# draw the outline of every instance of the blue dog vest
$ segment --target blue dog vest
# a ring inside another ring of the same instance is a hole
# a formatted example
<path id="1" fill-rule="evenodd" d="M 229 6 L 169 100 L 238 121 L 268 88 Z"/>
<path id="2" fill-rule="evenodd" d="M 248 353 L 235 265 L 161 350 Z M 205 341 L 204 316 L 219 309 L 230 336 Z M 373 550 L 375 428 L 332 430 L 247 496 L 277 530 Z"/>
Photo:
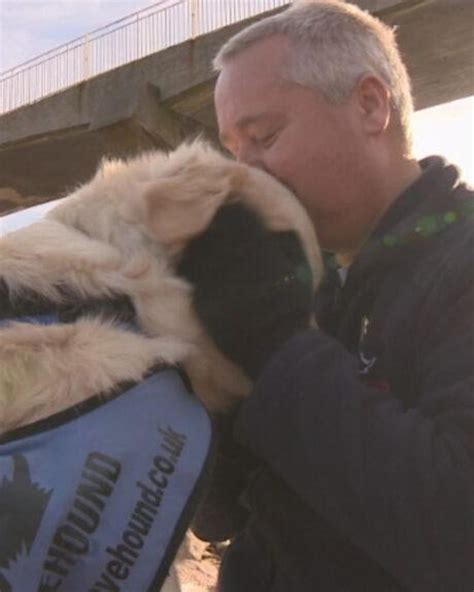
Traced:
<path id="1" fill-rule="evenodd" d="M 94 592 L 111 591 L 142 592 L 160 589 L 177 549 L 188 526 L 209 467 L 212 445 L 212 426 L 205 409 L 188 390 L 179 373 L 173 369 L 159 371 L 106 402 L 96 397 L 80 405 L 15 431 L 0 441 L 0 592 Z"/>

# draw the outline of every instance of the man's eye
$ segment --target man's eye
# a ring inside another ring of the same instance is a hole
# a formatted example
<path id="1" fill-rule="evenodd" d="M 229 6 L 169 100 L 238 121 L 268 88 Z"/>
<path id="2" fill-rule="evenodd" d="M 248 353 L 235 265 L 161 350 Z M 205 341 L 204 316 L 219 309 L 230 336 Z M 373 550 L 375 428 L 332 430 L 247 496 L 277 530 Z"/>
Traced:
<path id="1" fill-rule="evenodd" d="M 256 138 L 256 142 L 261 145 L 265 147 L 267 147 L 271 145 L 276 138 L 278 134 L 278 130 L 275 130 L 260 137 Z"/>

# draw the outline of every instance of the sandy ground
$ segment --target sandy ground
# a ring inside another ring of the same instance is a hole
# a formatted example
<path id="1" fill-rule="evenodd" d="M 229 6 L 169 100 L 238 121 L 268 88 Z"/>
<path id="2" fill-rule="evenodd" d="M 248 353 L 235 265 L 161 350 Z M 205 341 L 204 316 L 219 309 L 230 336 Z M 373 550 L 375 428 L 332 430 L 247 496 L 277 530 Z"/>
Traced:
<path id="1" fill-rule="evenodd" d="M 188 533 L 184 542 L 179 551 L 174 566 L 181 592 L 214 592 L 216 588 L 217 576 L 221 557 L 226 545 L 225 543 L 216 545 L 203 542 L 190 533 Z"/>

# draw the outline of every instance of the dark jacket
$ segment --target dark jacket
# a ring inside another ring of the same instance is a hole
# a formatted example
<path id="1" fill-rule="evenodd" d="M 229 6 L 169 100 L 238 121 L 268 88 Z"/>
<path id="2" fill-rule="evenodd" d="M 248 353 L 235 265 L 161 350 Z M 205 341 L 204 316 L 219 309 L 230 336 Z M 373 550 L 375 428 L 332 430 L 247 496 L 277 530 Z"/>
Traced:
<path id="1" fill-rule="evenodd" d="M 334 282 L 335 270 L 330 270 L 316 302 L 321 330 L 309 330 L 293 337 L 267 364 L 251 397 L 241 406 L 235 426 L 235 438 L 265 463 L 252 478 L 243 500 L 250 510 L 250 519 L 223 559 L 220 586 L 221 592 L 396 592 L 472 592 L 474 585 L 474 238 L 473 225 L 474 193 L 459 181 L 457 169 L 436 156 L 422 161 L 423 175 L 394 203 L 352 266 L 342 289 Z"/>

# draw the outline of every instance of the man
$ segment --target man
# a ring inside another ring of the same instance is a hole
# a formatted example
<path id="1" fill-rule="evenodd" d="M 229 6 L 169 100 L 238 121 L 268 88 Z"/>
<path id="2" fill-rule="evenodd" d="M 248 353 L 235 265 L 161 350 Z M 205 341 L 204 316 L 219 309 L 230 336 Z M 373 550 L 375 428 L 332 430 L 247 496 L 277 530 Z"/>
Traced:
<path id="1" fill-rule="evenodd" d="M 268 171 L 293 190 L 310 214 L 322 247 L 328 254 L 328 275 L 317 297 L 318 330 L 288 331 L 286 343 L 275 352 L 270 348 L 257 372 L 254 392 L 239 408 L 234 425 L 234 440 L 256 458 L 259 468 L 251 474 L 241 500 L 250 515 L 224 557 L 220 579 L 220 591 L 325 592 L 448 591 L 467 592 L 474 588 L 474 440 L 473 320 L 474 280 L 473 192 L 460 182 L 457 170 L 436 156 L 418 163 L 411 152 L 410 121 L 412 106 L 409 81 L 391 30 L 374 18 L 348 3 L 333 1 L 307 1 L 253 25 L 229 41 L 214 60 L 219 74 L 214 97 L 222 144 L 240 160 Z M 246 356 L 258 355 L 259 341 L 247 344 Z"/>

